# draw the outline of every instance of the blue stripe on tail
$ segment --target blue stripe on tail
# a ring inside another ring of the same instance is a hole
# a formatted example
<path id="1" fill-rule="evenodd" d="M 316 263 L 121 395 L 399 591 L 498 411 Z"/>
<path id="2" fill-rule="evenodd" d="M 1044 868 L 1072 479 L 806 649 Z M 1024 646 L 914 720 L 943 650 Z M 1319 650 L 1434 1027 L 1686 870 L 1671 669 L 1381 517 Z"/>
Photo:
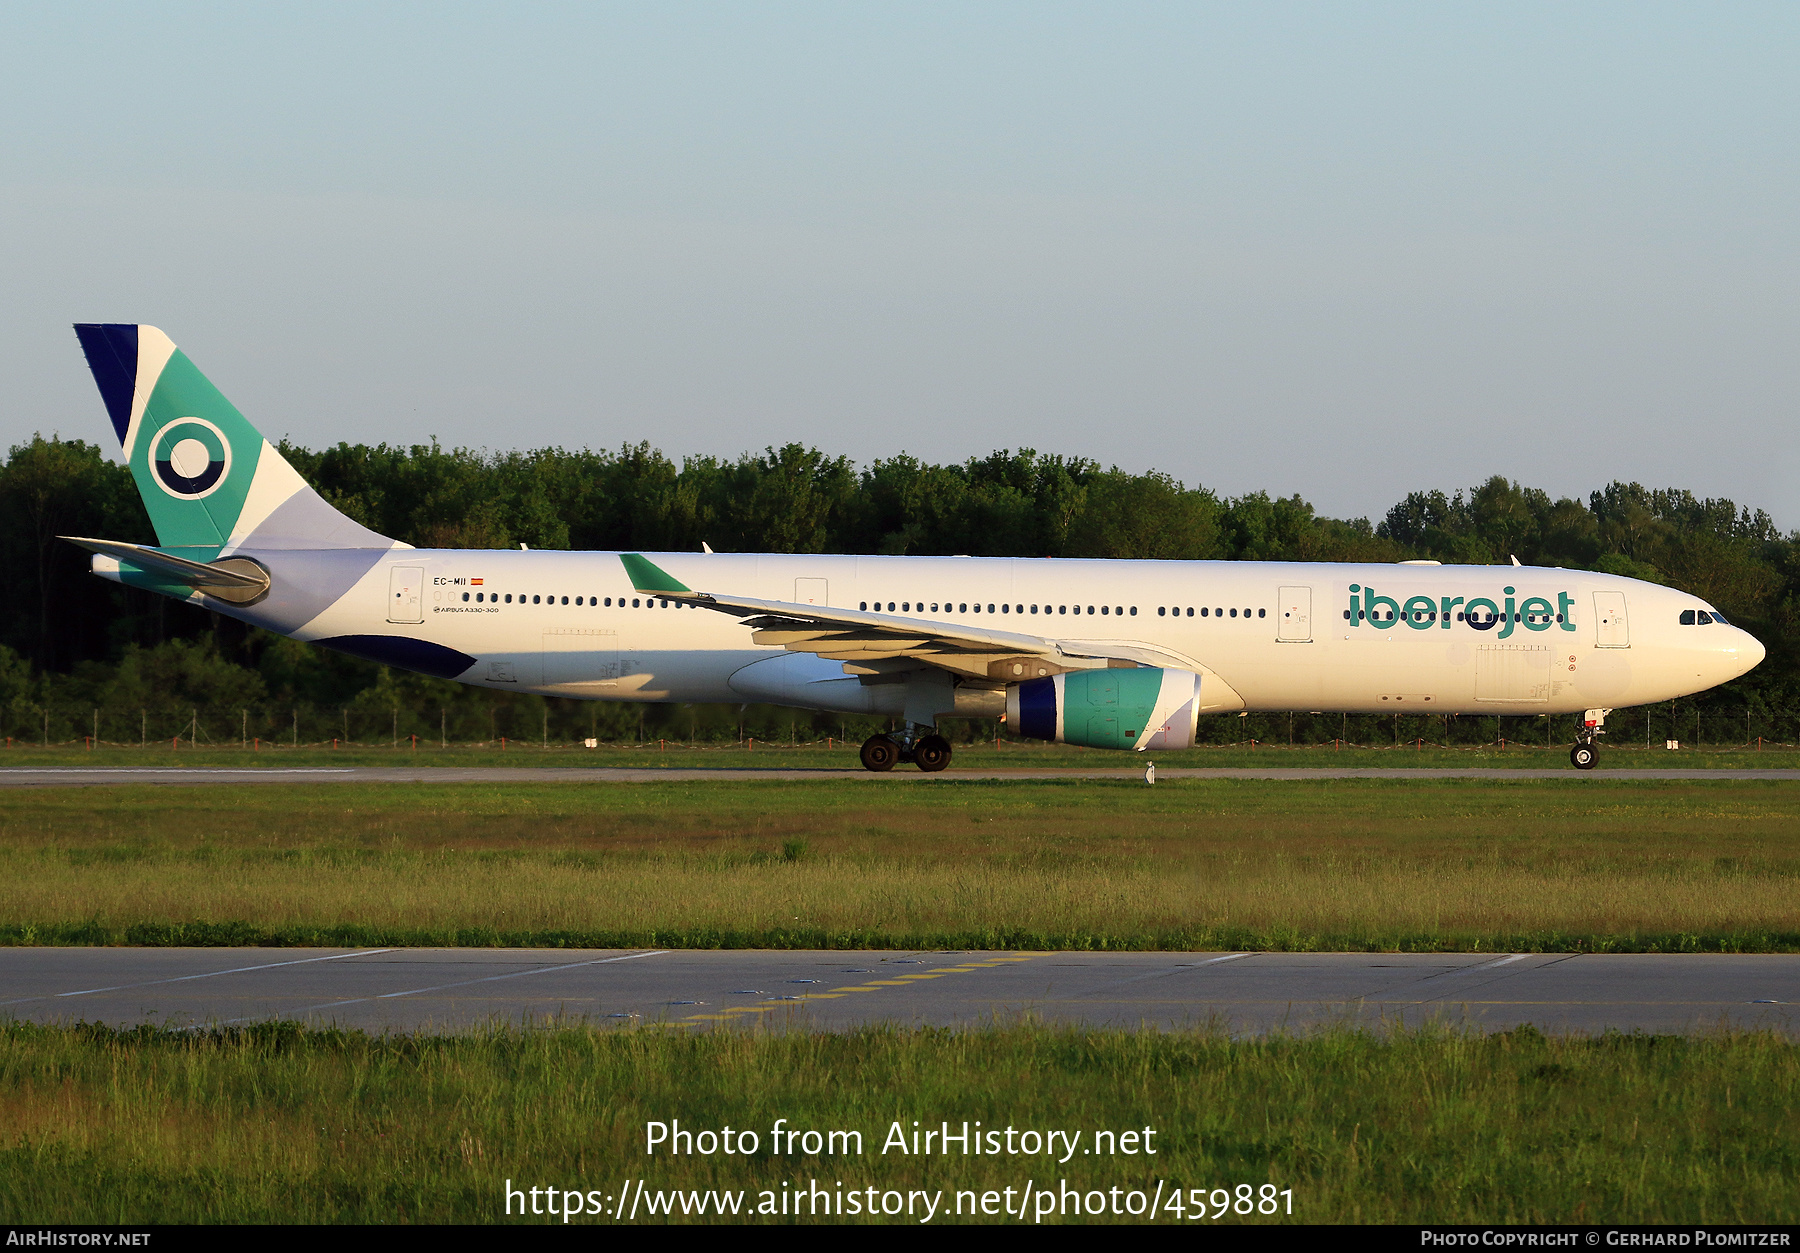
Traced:
<path id="1" fill-rule="evenodd" d="M 136 383 L 138 352 L 138 327 L 134 324 L 75 324 L 75 329 L 122 447 L 128 432 Z"/>

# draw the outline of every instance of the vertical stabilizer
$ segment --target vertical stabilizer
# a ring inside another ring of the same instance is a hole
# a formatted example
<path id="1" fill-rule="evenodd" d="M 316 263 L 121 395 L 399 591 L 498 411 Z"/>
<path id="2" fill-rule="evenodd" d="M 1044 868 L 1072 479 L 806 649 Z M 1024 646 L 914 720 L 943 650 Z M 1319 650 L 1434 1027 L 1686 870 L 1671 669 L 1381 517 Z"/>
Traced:
<path id="1" fill-rule="evenodd" d="M 242 549 L 392 548 L 401 546 L 348 518 L 321 498 L 173 343 L 155 326 L 128 324 L 77 324 L 75 329 L 162 547 L 210 550 L 205 559 Z"/>

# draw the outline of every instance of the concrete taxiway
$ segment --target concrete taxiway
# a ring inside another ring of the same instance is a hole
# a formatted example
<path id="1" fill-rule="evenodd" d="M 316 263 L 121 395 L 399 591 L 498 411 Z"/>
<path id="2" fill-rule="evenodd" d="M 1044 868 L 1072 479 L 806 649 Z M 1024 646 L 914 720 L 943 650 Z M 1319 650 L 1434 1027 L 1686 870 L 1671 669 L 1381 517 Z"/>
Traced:
<path id="1" fill-rule="evenodd" d="M 746 1028 L 841 1030 L 876 1024 L 974 1027 L 1032 1016 L 1042 1021 L 1129 1029 L 1210 1026 L 1235 1033 L 1307 1030 L 1330 1024 L 1417 1026 L 1434 1021 L 1491 1032 L 1529 1022 L 1548 1032 L 1692 1032 L 1760 1027 L 1800 1035 L 1800 955 L 1096 953 L 394 949 L 361 950 L 0 948 L 0 1014 L 26 1020 L 190 1027 L 283 1019 L 385 1032 L 441 1032 L 554 1018 L 688 1030 Z"/>
<path id="2" fill-rule="evenodd" d="M 885 774 L 850 768 L 498 767 L 124 768 L 0 768 L 0 788 L 93 786 L 132 784 L 188 785 L 233 784 L 631 782 L 729 780 L 823 780 L 943 782 L 987 780 L 1090 779 L 1142 780 L 1144 758 L 1135 767 L 1086 769 L 1060 768 L 957 770 L 928 775 L 906 766 Z M 1609 770 L 1470 768 L 1183 768 L 1158 766 L 1157 779 L 1341 780 L 1345 779 L 1630 780 L 1800 781 L 1800 769 L 1627 769 Z"/>

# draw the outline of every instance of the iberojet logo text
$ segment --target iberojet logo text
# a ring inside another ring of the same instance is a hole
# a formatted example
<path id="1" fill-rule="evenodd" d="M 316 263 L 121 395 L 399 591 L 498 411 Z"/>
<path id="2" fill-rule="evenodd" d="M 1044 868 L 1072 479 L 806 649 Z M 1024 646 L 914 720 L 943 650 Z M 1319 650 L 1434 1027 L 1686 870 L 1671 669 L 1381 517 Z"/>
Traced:
<path id="1" fill-rule="evenodd" d="M 1575 598 L 1564 590 L 1556 593 L 1556 605 L 1543 597 L 1532 596 L 1517 602 L 1515 587 L 1503 587 L 1501 599 L 1411 595 L 1402 602 L 1395 597 L 1378 594 L 1374 587 L 1350 584 L 1350 606 L 1345 615 L 1352 627 L 1369 626 L 1385 630 L 1402 623 L 1415 630 L 1450 629 L 1454 621 L 1484 632 L 1499 627 L 1497 638 L 1507 638 L 1520 626 L 1531 631 L 1545 631 L 1554 626 L 1569 632 L 1577 630 L 1571 612 Z"/>

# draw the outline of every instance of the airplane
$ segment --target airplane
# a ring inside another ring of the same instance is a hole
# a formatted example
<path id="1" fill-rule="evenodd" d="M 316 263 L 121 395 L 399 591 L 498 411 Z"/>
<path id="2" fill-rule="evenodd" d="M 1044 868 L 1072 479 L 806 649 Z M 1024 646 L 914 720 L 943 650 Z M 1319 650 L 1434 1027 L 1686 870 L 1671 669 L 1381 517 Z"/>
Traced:
<path id="1" fill-rule="evenodd" d="M 158 538 L 155 547 L 77 536 L 98 576 L 200 605 L 267 630 L 373 661 L 479 687 L 587 700 L 747 703 L 892 718 L 901 729 L 869 737 L 859 752 L 867 770 L 945 770 L 953 752 L 941 719 L 999 717 L 1020 737 L 1122 751 L 1176 750 L 1194 745 L 1201 716 L 1268 711 L 1487 715 L 1582 714 L 1571 764 L 1592 770 L 1609 711 L 1694 694 L 1745 673 L 1764 659 L 1764 646 L 1705 601 L 1675 589 L 1597 572 L 1518 565 L 1367 564 L 751 554 L 419 549 L 369 530 L 329 505 L 160 330 L 145 324 L 78 324 L 75 329 Z"/>

